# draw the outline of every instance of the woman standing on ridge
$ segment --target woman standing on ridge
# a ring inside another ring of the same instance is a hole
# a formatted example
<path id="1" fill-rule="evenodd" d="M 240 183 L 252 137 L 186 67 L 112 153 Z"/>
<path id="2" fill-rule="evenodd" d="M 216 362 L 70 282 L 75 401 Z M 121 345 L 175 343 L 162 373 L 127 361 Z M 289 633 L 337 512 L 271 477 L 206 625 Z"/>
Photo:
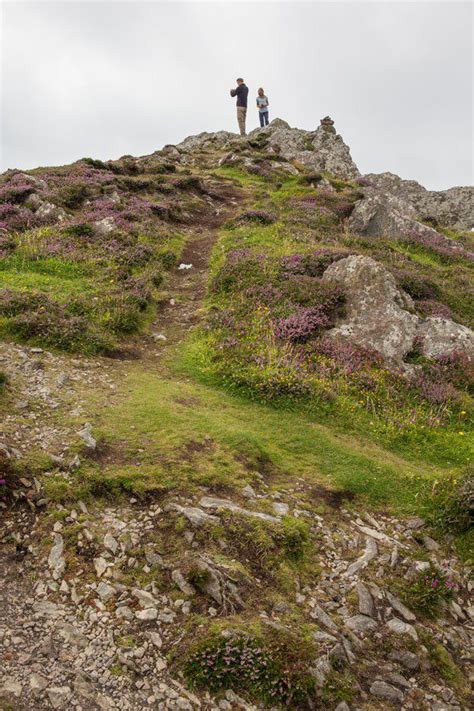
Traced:
<path id="1" fill-rule="evenodd" d="M 269 115 L 268 108 L 269 104 L 268 99 L 264 93 L 263 88 L 258 88 L 258 95 L 256 99 L 256 104 L 259 111 L 260 126 L 262 127 L 269 124 Z"/>

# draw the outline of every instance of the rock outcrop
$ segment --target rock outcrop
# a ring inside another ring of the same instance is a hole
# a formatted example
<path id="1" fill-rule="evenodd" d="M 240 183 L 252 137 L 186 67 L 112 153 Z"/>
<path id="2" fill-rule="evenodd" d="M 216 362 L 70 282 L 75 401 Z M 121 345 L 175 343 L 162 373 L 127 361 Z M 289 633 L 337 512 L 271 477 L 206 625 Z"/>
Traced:
<path id="1" fill-rule="evenodd" d="M 356 233 L 378 238 L 392 238 L 399 239 L 423 246 L 435 246 L 443 255 L 455 257 L 460 256 L 474 261 L 474 254 L 468 251 L 461 243 L 447 237 L 432 227 L 420 221 L 415 206 L 400 196 L 369 187 L 365 189 L 363 198 L 357 202 L 347 224 L 350 231 Z"/>
<path id="2" fill-rule="evenodd" d="M 326 269 L 323 276 L 323 281 L 333 282 L 343 287 L 347 302 L 346 316 L 328 333 L 333 337 L 345 338 L 361 347 L 373 349 L 382 355 L 388 364 L 401 366 L 406 356 L 416 345 L 421 354 L 431 358 L 460 351 L 470 358 L 474 358 L 474 333 L 469 329 L 448 319 L 433 317 L 423 319 L 411 312 L 414 307 L 411 297 L 397 287 L 394 277 L 387 269 L 370 257 L 358 255 L 353 255 L 335 262 Z"/>
<path id="3" fill-rule="evenodd" d="M 371 258 L 363 256 L 351 256 L 333 263 L 324 273 L 323 280 L 334 282 L 343 287 L 347 302 L 347 313 L 343 320 L 330 331 L 331 336 L 346 338 L 360 346 L 373 349 L 380 353 L 390 362 L 400 363 L 411 349 L 417 331 L 418 317 L 407 310 L 413 307 L 412 299 L 397 287 L 394 277 L 381 265 Z"/>
<path id="4" fill-rule="evenodd" d="M 287 122 L 278 118 L 273 120 L 268 127 L 255 129 L 246 137 L 241 137 L 229 132 L 221 131 L 214 133 L 204 132 L 195 136 L 188 137 L 174 148 L 186 157 L 196 151 L 218 150 L 228 148 L 234 148 L 240 151 L 249 145 L 249 141 L 261 138 L 262 148 L 270 154 L 276 154 L 289 161 L 295 161 L 312 170 L 319 172 L 327 172 L 342 178 L 351 179 L 358 177 L 360 173 L 351 156 L 349 148 L 331 124 L 321 124 L 314 132 L 296 128 L 291 128 Z"/>
<path id="5" fill-rule="evenodd" d="M 389 172 L 378 174 L 368 174 L 364 176 L 377 191 L 401 199 L 405 205 L 412 207 L 420 219 L 427 219 L 462 230 L 470 230 L 474 228 L 474 187 L 455 187 L 442 191 L 431 191 L 426 189 L 416 181 L 404 180 L 398 176 Z"/>
<path id="6" fill-rule="evenodd" d="M 307 131 L 282 125 L 276 120 L 264 129 L 257 129 L 250 135 L 257 134 L 268 135 L 270 148 L 289 160 L 297 161 L 307 167 L 319 172 L 327 172 L 340 177 L 350 179 L 358 177 L 360 173 L 352 158 L 348 147 L 332 125 L 321 125 L 314 131 Z"/>

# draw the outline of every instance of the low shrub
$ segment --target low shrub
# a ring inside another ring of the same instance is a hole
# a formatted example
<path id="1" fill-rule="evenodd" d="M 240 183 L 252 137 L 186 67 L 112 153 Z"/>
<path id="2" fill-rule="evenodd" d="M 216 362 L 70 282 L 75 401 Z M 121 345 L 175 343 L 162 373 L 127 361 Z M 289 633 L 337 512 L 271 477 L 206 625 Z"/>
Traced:
<path id="1" fill-rule="evenodd" d="M 225 634 L 216 632 L 206 635 L 186 653 L 182 666 L 184 674 L 191 687 L 216 692 L 230 688 L 239 693 L 243 694 L 252 701 L 270 706 L 280 705 L 287 708 L 302 709 L 313 708 L 315 688 L 315 681 L 310 672 L 310 666 L 314 659 L 315 650 L 312 644 L 283 629 L 279 630 L 269 628 L 264 631 L 257 630 L 255 634 L 241 631 L 229 631 Z"/>
<path id="2" fill-rule="evenodd" d="M 68 226 L 63 229 L 63 234 L 73 237 L 90 237 L 94 235 L 95 231 L 93 227 L 89 224 L 85 223 L 81 223 L 77 224 L 73 224 Z"/>
<path id="3" fill-rule="evenodd" d="M 110 170 L 110 166 L 107 165 L 107 164 L 100 160 L 91 158 L 90 157 L 82 158 L 82 162 L 98 170 Z"/>
<path id="4" fill-rule="evenodd" d="M 8 203 L 19 204 L 25 201 L 28 196 L 33 193 L 35 189 L 33 183 L 20 174 L 15 174 L 9 181 L 0 187 L 0 203 Z"/>
<path id="5" fill-rule="evenodd" d="M 211 285 L 211 290 L 216 293 L 223 292 L 229 292 L 237 288 L 241 289 L 249 286 L 267 281 L 266 275 L 269 265 L 267 258 L 262 254 L 256 254 L 247 249 L 240 249 L 229 252 L 227 259 L 213 279 Z"/>
<path id="6" fill-rule="evenodd" d="M 287 560 L 295 562 L 302 560 L 306 552 L 309 539 L 309 532 L 307 524 L 299 519 L 289 516 L 284 516 L 281 522 L 275 523 L 263 520 L 245 518 L 232 513 L 225 515 L 226 530 L 225 534 L 229 545 L 234 552 L 236 557 L 252 568 L 256 574 L 271 578 L 275 575 L 283 561 Z"/>
<path id="7" fill-rule="evenodd" d="M 332 250 L 322 248 L 306 254 L 301 254 L 297 253 L 281 258 L 279 264 L 280 270 L 283 277 L 290 275 L 305 275 L 313 277 L 321 277 L 328 266 L 334 262 L 349 256 L 350 252 Z"/>
<path id="8" fill-rule="evenodd" d="M 324 329 L 328 328 L 331 324 L 331 319 L 322 306 L 319 307 L 301 308 L 287 318 L 278 319 L 275 329 L 275 334 L 277 338 L 294 342 L 307 340 L 311 336 Z"/>
<path id="9" fill-rule="evenodd" d="M 450 533 L 461 534 L 470 531 L 474 526 L 474 468 L 470 467 L 460 474 L 453 474 L 445 477 L 436 483 L 430 495 L 433 524 Z"/>
<path id="10" fill-rule="evenodd" d="M 304 185 L 316 184 L 322 181 L 323 177 L 321 173 L 315 172 L 311 172 L 298 176 L 298 182 Z M 314 151 L 314 145 L 313 148 Z"/>
<path id="11" fill-rule="evenodd" d="M 113 345 L 111 338 L 100 332 L 85 318 L 69 314 L 64 308 L 54 304 L 49 306 L 48 310 L 41 310 L 20 314 L 11 318 L 7 325 L 7 329 L 14 335 L 18 336 L 26 341 L 33 341 L 49 347 L 55 347 L 72 352 L 77 351 L 87 353 L 95 353 L 106 352 L 112 349 Z"/>
<path id="12" fill-rule="evenodd" d="M 57 196 L 58 203 L 67 208 L 74 209 L 81 207 L 85 199 L 90 196 L 91 193 L 89 184 L 84 183 L 78 183 L 66 185 L 59 190 Z"/>
<path id="13" fill-rule="evenodd" d="M 24 313 L 34 311 L 41 308 L 47 309 L 53 305 L 46 295 L 29 292 L 22 292 L 3 288 L 0 292 L 0 316 L 12 317 Z"/>
<path id="14" fill-rule="evenodd" d="M 445 572 L 431 565 L 428 570 L 419 572 L 412 582 L 407 584 L 404 588 L 400 589 L 400 595 L 409 608 L 416 610 L 428 617 L 435 617 L 443 604 L 449 602 L 458 586 Z"/>
<path id="15" fill-rule="evenodd" d="M 323 282 L 317 278 L 304 275 L 292 275 L 282 283 L 281 289 L 284 296 L 288 298 L 291 302 L 303 306 L 311 306 L 313 307 L 324 306 L 328 311 L 333 308 L 335 309 L 344 303 L 344 294 L 341 288 L 328 282 Z"/>
<path id="16" fill-rule="evenodd" d="M 411 296 L 414 300 L 429 300 L 434 299 L 440 296 L 440 290 L 437 284 L 426 278 L 420 275 L 406 272 L 399 270 L 395 275 L 398 285 Z"/>
<path id="17" fill-rule="evenodd" d="M 16 247 L 16 242 L 12 235 L 8 233 L 2 233 L 0 230 L 0 257 L 2 258 L 6 257 L 10 254 L 15 251 Z"/>
<path id="18" fill-rule="evenodd" d="M 423 317 L 439 317 L 447 319 L 453 319 L 453 314 L 449 306 L 433 299 L 423 299 L 417 302 L 416 307 Z"/>
<path id="19" fill-rule="evenodd" d="M 250 210 L 240 215 L 237 219 L 237 221 L 242 222 L 251 222 L 266 225 L 274 223 L 276 220 L 276 216 L 273 214 L 266 211 L 260 210 Z"/>

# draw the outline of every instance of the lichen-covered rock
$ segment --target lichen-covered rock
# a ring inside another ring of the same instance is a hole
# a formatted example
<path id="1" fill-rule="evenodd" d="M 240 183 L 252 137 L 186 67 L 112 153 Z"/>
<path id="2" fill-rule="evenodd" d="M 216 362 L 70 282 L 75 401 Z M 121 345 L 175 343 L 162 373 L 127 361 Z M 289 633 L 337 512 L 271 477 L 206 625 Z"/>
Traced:
<path id="1" fill-rule="evenodd" d="M 415 181 L 409 180 L 404 180 L 398 176 L 389 172 L 379 174 L 369 174 L 365 176 L 372 186 L 384 193 L 400 198 L 407 204 L 413 207 L 419 219 L 433 218 L 441 224 L 451 226 L 461 230 L 471 230 L 474 226 L 474 187 L 467 186 L 463 187 L 455 187 L 441 191 L 429 191 Z"/>
<path id="2" fill-rule="evenodd" d="M 310 132 L 300 129 L 283 127 L 279 124 L 273 124 L 264 130 L 269 135 L 269 149 L 275 151 L 276 148 L 278 153 L 289 160 L 295 160 L 315 171 L 325 171 L 342 178 L 350 179 L 361 175 L 351 157 L 349 148 L 344 142 L 341 136 L 327 129 L 333 127 L 320 126 L 314 131 Z"/>
<path id="3" fill-rule="evenodd" d="M 64 209 L 53 204 L 48 202 L 41 202 L 39 206 L 36 211 L 36 215 L 41 218 L 50 221 L 52 220 L 60 222 L 66 218 L 66 213 Z"/>
<path id="4" fill-rule="evenodd" d="M 174 147 L 178 151 L 187 153 L 206 149 L 207 148 L 221 148 L 232 139 L 236 140 L 237 136 L 231 132 L 225 131 L 219 131 L 214 133 L 203 132 L 197 135 L 188 137 Z"/>
<path id="5" fill-rule="evenodd" d="M 316 130 L 313 141 L 315 161 L 312 165 L 315 169 L 328 172 L 337 176 L 348 178 L 354 178 L 360 175 L 359 171 L 354 163 L 350 154 L 350 150 L 343 140 L 341 136 L 336 133 L 332 126 L 322 125 Z"/>
<path id="6" fill-rule="evenodd" d="M 468 328 L 448 319 L 437 317 L 430 317 L 425 319 L 420 323 L 417 333 L 420 342 L 419 349 L 422 354 L 430 358 L 434 358 L 443 355 L 461 351 L 474 360 L 474 333 Z"/>
<path id="7" fill-rule="evenodd" d="M 389 365 L 402 366 L 406 356 L 413 348 L 415 343 L 422 354 L 430 358 L 455 352 L 465 353 L 469 358 L 474 358 L 474 333 L 468 328 L 448 319 L 437 317 L 422 318 L 410 312 L 414 305 L 411 297 L 397 287 L 394 277 L 387 269 L 370 257 L 358 255 L 353 255 L 331 264 L 323 274 L 323 281 L 336 283 L 343 288 L 346 298 L 346 313 L 329 333 L 330 337 L 345 338 L 362 347 L 372 349 L 381 354 Z"/>
<path id="8" fill-rule="evenodd" d="M 414 226 L 416 216 L 413 206 L 404 203 L 400 198 L 367 189 L 365 197 L 357 202 L 348 221 L 348 228 L 354 232 L 376 237 L 386 236 L 391 237 L 397 237 L 408 233 Z"/>
<path id="9" fill-rule="evenodd" d="M 364 190 L 364 197 L 356 203 L 347 224 L 349 230 L 356 233 L 379 238 L 393 238 L 402 240 L 436 252 L 440 256 L 450 258 L 464 258 L 470 261 L 474 260 L 474 255 L 461 243 L 446 236 L 432 227 L 421 222 L 416 207 L 404 196 L 382 191 L 376 188 L 369 187 Z"/>
<path id="10" fill-rule="evenodd" d="M 328 333 L 332 336 L 346 338 L 360 346 L 373 349 L 380 353 L 390 362 L 401 363 L 412 347 L 418 324 L 418 317 L 406 310 L 414 305 L 410 296 L 397 287 L 394 277 L 381 265 L 369 257 L 354 255 L 333 263 L 323 274 L 323 281 L 335 282 L 343 288 L 346 296 L 346 316 Z"/>

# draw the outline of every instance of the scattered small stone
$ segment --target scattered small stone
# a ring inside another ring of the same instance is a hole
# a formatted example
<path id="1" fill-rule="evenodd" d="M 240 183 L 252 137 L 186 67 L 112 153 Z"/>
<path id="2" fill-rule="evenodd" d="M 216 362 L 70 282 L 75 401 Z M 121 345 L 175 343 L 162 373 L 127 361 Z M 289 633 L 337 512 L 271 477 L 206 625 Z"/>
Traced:
<path id="1" fill-rule="evenodd" d="M 114 554 L 117 552 L 119 545 L 116 539 L 108 532 L 105 536 L 104 539 L 104 546 Z"/>
<path id="2" fill-rule="evenodd" d="M 373 617 L 375 616 L 375 608 L 372 596 L 366 586 L 359 582 L 356 587 L 357 593 L 358 593 L 359 611 L 362 615 Z"/>
<path id="3" fill-rule="evenodd" d="M 247 498 L 252 499 L 252 498 L 256 498 L 256 494 L 254 490 L 251 485 L 247 484 L 242 490 L 242 495 Z"/>
<path id="4" fill-rule="evenodd" d="M 412 637 L 416 641 L 418 641 L 418 636 L 415 628 L 411 625 L 397 618 L 393 618 L 388 621 L 386 625 L 389 630 L 397 634 L 407 634 Z"/>
<path id="5" fill-rule="evenodd" d="M 388 591 L 385 592 L 388 601 L 395 611 L 399 613 L 406 621 L 411 622 L 415 622 L 416 618 L 415 614 L 410 611 L 401 601 Z"/>
<path id="6" fill-rule="evenodd" d="M 97 445 L 96 439 L 92 435 L 92 426 L 90 423 L 86 423 L 82 429 L 78 433 L 79 437 L 83 440 L 86 446 L 90 449 L 94 450 Z"/>
<path id="7" fill-rule="evenodd" d="M 173 570 L 171 575 L 172 579 L 181 591 L 187 595 L 194 595 L 196 592 L 195 588 L 189 583 L 187 581 L 179 569 Z"/>
<path id="8" fill-rule="evenodd" d="M 338 632 L 337 626 L 329 616 L 319 605 L 315 604 L 313 608 L 310 613 L 310 616 L 332 632 Z"/>
<path id="9" fill-rule="evenodd" d="M 373 619 L 364 615 L 360 614 L 361 615 L 356 615 L 346 619 L 344 622 L 345 626 L 357 633 L 365 634 L 377 628 L 377 622 Z"/>
<path id="10" fill-rule="evenodd" d="M 407 650 L 395 650 L 390 653 L 389 658 L 391 660 L 399 663 L 407 669 L 411 671 L 416 671 L 420 665 L 420 661 L 419 657 L 415 654 Z"/>
<path id="11" fill-rule="evenodd" d="M 354 562 L 348 566 L 346 573 L 347 576 L 353 576 L 368 565 L 377 555 L 378 551 L 376 542 L 370 537 L 366 537 L 366 546 L 364 554 Z"/>
<path id="12" fill-rule="evenodd" d="M 43 691 L 48 685 L 48 680 L 43 676 L 34 672 L 30 674 L 30 678 L 29 680 L 31 688 L 36 691 Z"/>
<path id="13" fill-rule="evenodd" d="M 112 598 L 116 593 L 115 588 L 111 586 L 104 582 L 100 582 L 97 588 L 97 593 L 101 599 L 101 600 L 106 601 Z"/>
<path id="14" fill-rule="evenodd" d="M 378 698 L 388 700 L 392 702 L 402 702 L 404 697 L 402 692 L 395 687 L 383 681 L 375 681 L 370 688 L 370 693 Z"/>
<path id="15" fill-rule="evenodd" d="M 104 574 L 108 567 L 108 564 L 106 560 L 102 557 L 98 557 L 93 560 L 97 576 L 100 577 Z"/>
<path id="16" fill-rule="evenodd" d="M 135 617 L 140 620 L 146 621 L 155 620 L 158 615 L 157 608 L 145 608 L 145 609 L 135 612 Z"/>
<path id="17" fill-rule="evenodd" d="M 47 689 L 47 694 L 53 708 L 60 708 L 65 705 L 71 693 L 71 690 L 69 686 L 55 687 L 54 686 Z"/>

